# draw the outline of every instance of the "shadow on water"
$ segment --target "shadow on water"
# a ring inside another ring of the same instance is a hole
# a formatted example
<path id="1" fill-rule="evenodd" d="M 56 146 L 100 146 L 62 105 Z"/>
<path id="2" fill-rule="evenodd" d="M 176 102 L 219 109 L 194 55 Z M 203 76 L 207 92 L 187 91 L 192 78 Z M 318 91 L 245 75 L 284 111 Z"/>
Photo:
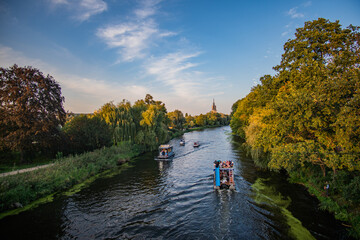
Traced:
<path id="1" fill-rule="evenodd" d="M 158 239 L 343 239 L 345 229 L 330 214 L 317 210 L 318 202 L 313 198 L 300 186 L 287 183 L 284 175 L 258 170 L 244 152 L 239 141 L 233 138 L 229 126 L 187 133 L 182 136 L 186 142 L 185 146 L 178 145 L 180 138 L 171 140 L 169 144 L 173 145 L 176 155 L 172 161 L 155 161 L 156 152 L 147 153 L 133 160 L 132 167 L 110 177 L 98 179 L 89 186 L 70 196 L 59 196 L 52 202 L 26 212 L 0 220 L 0 228 L 2 239 L 145 239 L 153 238 Z M 213 160 L 233 160 L 235 164 L 235 191 L 214 191 L 213 186 Z M 201 146 L 195 149 L 192 144 L 200 140 Z"/>

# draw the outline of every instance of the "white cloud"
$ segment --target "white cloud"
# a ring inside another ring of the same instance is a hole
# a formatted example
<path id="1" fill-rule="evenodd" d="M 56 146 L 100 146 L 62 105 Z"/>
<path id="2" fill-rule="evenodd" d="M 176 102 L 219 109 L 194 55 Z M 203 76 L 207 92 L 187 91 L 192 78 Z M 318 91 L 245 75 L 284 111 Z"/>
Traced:
<path id="1" fill-rule="evenodd" d="M 300 13 L 297 12 L 297 7 L 295 7 L 291 9 L 287 12 L 287 16 L 288 15 L 292 18 L 303 18 L 304 16 L 304 14 Z"/>
<path id="2" fill-rule="evenodd" d="M 191 102 L 200 101 L 204 98 L 221 94 L 223 94 L 215 83 L 222 78 L 208 78 L 205 73 L 192 69 L 200 64 L 191 62 L 191 59 L 198 57 L 201 53 L 200 52 L 190 53 L 177 52 L 175 53 L 170 53 L 162 57 L 149 59 L 145 67 L 147 74 L 154 76 L 160 87 L 160 89 L 170 93 L 183 101 L 189 101 Z"/>
<path id="3" fill-rule="evenodd" d="M 98 29 L 96 34 L 100 38 L 111 48 L 117 48 L 121 59 L 121 61 L 130 62 L 136 59 L 141 59 L 147 56 L 146 52 L 155 40 L 175 35 L 177 33 L 166 31 L 161 31 L 156 22 L 151 16 L 155 15 L 157 10 L 157 4 L 161 1 L 152 1 L 150 0 L 141 2 L 141 6 L 134 11 L 133 19 L 127 22 L 109 25 Z"/>
<path id="4" fill-rule="evenodd" d="M 150 40 L 153 36 L 159 32 L 159 31 L 155 23 L 151 20 L 138 23 L 124 23 L 122 24 L 109 26 L 104 28 L 98 29 L 97 36 L 104 40 L 109 47 L 114 48 L 119 48 L 119 53 L 123 61 L 132 61 L 135 59 L 143 58 L 145 55 L 144 50 L 148 48 Z"/>
<path id="5" fill-rule="evenodd" d="M 126 85 L 113 82 L 109 82 L 101 80 L 88 78 L 72 74 L 64 74 L 64 71 L 53 66 L 41 60 L 27 57 L 21 52 L 13 50 L 12 48 L 0 45 L 0 65 L 6 68 L 11 66 L 16 63 L 19 67 L 27 66 L 31 66 L 40 70 L 45 75 L 50 74 L 61 86 L 64 97 L 65 95 L 65 109 L 74 112 L 92 112 L 107 102 L 114 100 L 116 102 L 126 99 L 133 101 L 141 99 L 149 92 L 147 88 L 143 86 L 135 84 Z"/>
<path id="6" fill-rule="evenodd" d="M 140 8 L 139 8 L 135 10 L 135 14 L 138 19 L 144 19 L 151 16 L 155 14 L 157 10 L 157 5 L 162 1 L 160 0 L 143 0 L 143 1 L 139 3 L 141 4 Z"/>
<path id="7" fill-rule="evenodd" d="M 72 0 L 50 0 L 51 3 L 55 6 L 66 6 L 68 10 L 74 12 L 75 15 L 74 18 L 80 21 L 84 21 L 88 20 L 91 16 L 102 13 L 103 12 L 107 10 L 107 4 L 102 0 L 82 0 L 78 1 Z"/>

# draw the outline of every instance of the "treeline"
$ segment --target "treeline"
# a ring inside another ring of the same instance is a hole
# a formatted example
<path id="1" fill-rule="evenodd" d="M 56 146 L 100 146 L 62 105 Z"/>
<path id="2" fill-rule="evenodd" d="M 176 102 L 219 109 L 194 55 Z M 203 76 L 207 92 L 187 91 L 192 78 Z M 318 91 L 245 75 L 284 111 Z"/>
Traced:
<path id="1" fill-rule="evenodd" d="M 93 114 L 81 115 L 70 114 L 62 130 L 68 146 L 61 152 L 70 152 L 89 151 L 104 146 L 117 145 L 122 142 L 130 142 L 142 146 L 147 150 L 155 150 L 161 144 L 169 141 L 174 134 L 181 133 L 185 130 L 196 127 L 216 126 L 227 125 L 231 122 L 228 115 L 212 112 L 205 114 L 201 114 L 198 116 L 184 115 L 179 109 L 168 113 L 165 104 L 160 101 L 155 101 L 149 93 L 144 99 L 136 101 L 133 105 L 128 101 L 124 100 L 116 105 L 112 102 L 107 103 Z"/>
<path id="2" fill-rule="evenodd" d="M 291 181 L 305 184 L 321 201 L 321 208 L 333 211 L 338 219 L 350 222 L 353 226 L 351 234 L 360 238 L 360 56 L 360 39 L 359 28 L 351 25 L 347 28 L 343 29 L 338 21 L 334 22 L 321 18 L 305 23 L 304 27 L 296 29 L 295 38 L 286 42 L 280 64 L 273 68 L 276 72 L 275 76 L 266 75 L 260 78 L 261 83 L 254 87 L 246 97 L 237 101 L 233 106 L 231 125 L 233 132 L 245 139 L 245 145 L 253 157 L 256 165 L 273 170 L 286 170 L 290 177 Z M 327 192 L 324 188 L 328 183 L 330 187 Z"/>
<path id="3" fill-rule="evenodd" d="M 154 101 L 152 96 L 148 94 L 145 99 L 136 101 L 132 106 L 129 101 L 124 100 L 116 105 L 111 102 L 105 104 L 93 114 L 79 115 L 72 115 L 70 114 L 62 130 L 66 139 L 68 140 L 68 149 L 74 152 L 83 151 L 90 151 L 105 146 L 117 145 L 122 142 L 130 142 L 144 147 L 145 150 L 154 150 L 160 144 L 170 140 L 170 135 L 168 129 L 168 119 L 165 104 L 160 101 Z"/>
<path id="4" fill-rule="evenodd" d="M 19 157 L 21 163 L 28 162 L 39 157 L 46 158 L 60 157 L 72 154 L 77 154 L 90 151 L 104 147 L 116 146 L 123 142 L 128 142 L 139 146 L 143 151 L 154 150 L 161 144 L 166 142 L 175 135 L 179 135 L 188 128 L 210 126 L 217 126 L 229 124 L 229 116 L 213 112 L 193 117 L 178 110 L 168 113 L 164 103 L 160 101 L 155 101 L 151 95 L 147 94 L 144 99 L 136 101 L 133 105 L 128 101 L 124 100 L 116 105 L 112 102 L 107 103 L 92 114 L 67 114 L 63 108 L 64 98 L 61 94 L 60 85 L 49 75 L 45 76 L 37 69 L 30 67 L 20 67 L 14 65 L 9 68 L 0 68 L 0 163 L 10 164 Z"/>

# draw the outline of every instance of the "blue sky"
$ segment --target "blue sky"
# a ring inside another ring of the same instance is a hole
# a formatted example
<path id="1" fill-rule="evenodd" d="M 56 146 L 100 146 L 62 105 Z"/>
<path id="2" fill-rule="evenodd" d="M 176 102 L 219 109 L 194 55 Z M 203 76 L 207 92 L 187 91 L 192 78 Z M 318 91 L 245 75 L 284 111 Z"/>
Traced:
<path id="1" fill-rule="evenodd" d="M 109 101 L 116 103 L 126 99 L 132 103 L 149 93 L 157 100 L 163 101 L 169 111 L 180 110 L 184 113 L 196 115 L 209 112 L 214 98 L 219 112 L 230 114 L 232 104 L 237 100 L 246 96 L 262 75 L 269 74 L 274 75 L 272 68 L 280 62 L 284 43 L 289 39 L 294 38 L 296 28 L 302 27 L 306 21 L 314 20 L 320 17 L 333 21 L 338 20 L 344 28 L 351 24 L 360 26 L 360 0 L 325 0 L 311 1 L 289 0 L 285 1 L 197 0 L 36 0 L 29 1 L 10 0 L 0 0 L 0 67 L 8 67 L 16 63 L 20 66 L 32 66 L 39 69 L 45 74 L 50 74 L 61 85 L 67 111 L 86 113 L 93 112 Z"/>

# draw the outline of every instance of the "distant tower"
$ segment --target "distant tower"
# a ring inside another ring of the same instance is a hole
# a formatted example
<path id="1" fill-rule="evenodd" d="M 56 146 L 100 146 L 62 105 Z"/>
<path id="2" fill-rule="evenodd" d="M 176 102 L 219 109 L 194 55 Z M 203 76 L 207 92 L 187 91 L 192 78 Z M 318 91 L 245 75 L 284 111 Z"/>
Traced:
<path id="1" fill-rule="evenodd" d="M 211 112 L 217 113 L 216 107 L 214 99 L 213 100 L 212 108 Z"/>

